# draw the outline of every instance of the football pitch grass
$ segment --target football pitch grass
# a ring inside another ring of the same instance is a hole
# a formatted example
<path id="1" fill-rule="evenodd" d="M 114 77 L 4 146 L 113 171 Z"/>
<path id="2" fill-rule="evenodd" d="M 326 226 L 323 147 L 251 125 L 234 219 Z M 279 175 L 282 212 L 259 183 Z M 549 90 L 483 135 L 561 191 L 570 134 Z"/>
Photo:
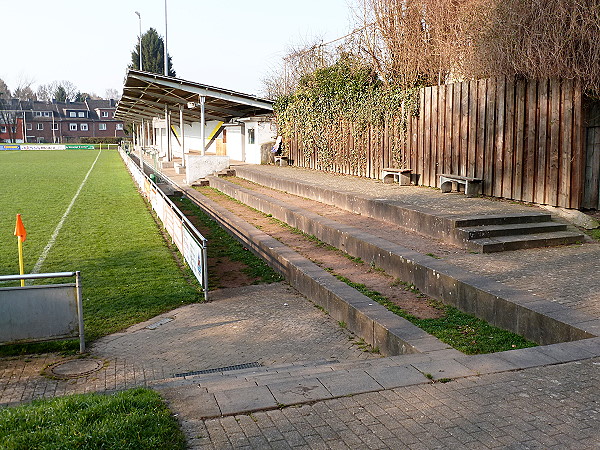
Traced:
<path id="1" fill-rule="evenodd" d="M 183 304 L 200 301 L 202 297 L 198 284 L 183 275 L 143 199 L 139 194 L 117 151 L 111 150 L 68 150 L 64 151 L 40 151 L 0 152 L 0 177 L 3 187 L 0 194 L 0 275 L 18 274 L 18 260 L 17 239 L 14 235 L 16 213 L 20 213 L 28 236 L 24 244 L 25 273 L 30 273 L 40 258 L 62 218 L 64 221 L 38 273 L 82 271 L 84 321 L 87 342 L 117 331 Z M 0 346 L 0 354 L 10 350 Z M 73 201 L 69 214 L 64 216 Z M 88 171 L 90 175 L 82 186 Z M 73 203 L 80 186 L 81 191 Z"/>

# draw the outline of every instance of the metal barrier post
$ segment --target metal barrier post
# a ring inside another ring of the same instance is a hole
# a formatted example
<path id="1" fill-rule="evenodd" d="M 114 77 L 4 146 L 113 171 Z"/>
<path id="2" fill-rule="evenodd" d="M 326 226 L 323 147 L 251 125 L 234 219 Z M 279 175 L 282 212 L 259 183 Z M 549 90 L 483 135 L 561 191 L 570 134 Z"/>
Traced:
<path id="1" fill-rule="evenodd" d="M 84 328 L 83 315 L 82 294 L 81 277 L 80 271 L 76 271 L 75 274 L 76 280 L 77 302 L 78 319 L 79 327 L 80 352 L 80 353 L 84 353 L 85 351 Z"/>

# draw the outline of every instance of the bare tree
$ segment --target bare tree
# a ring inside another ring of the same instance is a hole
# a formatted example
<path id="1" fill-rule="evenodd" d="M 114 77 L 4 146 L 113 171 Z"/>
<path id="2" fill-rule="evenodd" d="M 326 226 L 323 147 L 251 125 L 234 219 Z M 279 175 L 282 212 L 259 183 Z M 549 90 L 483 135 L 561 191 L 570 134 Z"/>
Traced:
<path id="1" fill-rule="evenodd" d="M 108 88 L 110 89 L 106 89 L 105 93 L 104 98 L 108 100 L 112 99 L 117 101 L 119 100 L 121 96 L 120 92 L 116 89 L 112 88 Z"/>
<path id="2" fill-rule="evenodd" d="M 320 68 L 327 67 L 333 63 L 338 52 L 334 49 L 332 50 L 322 43 L 322 39 L 315 39 L 310 43 L 299 46 L 290 47 L 278 67 L 274 68 L 269 75 L 262 80 L 264 94 L 269 98 L 277 98 L 283 95 L 288 95 L 295 91 L 302 78 Z"/>
<path id="3" fill-rule="evenodd" d="M 7 99 L 11 97 L 12 97 L 12 95 L 7 85 L 4 81 L 5 80 L 0 79 L 0 97 Z"/>

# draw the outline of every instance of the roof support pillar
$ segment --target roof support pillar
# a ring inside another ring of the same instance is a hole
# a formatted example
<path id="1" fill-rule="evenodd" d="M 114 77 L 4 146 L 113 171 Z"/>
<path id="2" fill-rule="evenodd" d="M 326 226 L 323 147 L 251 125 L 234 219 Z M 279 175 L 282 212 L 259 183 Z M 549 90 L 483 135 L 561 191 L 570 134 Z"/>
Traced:
<path id="1" fill-rule="evenodd" d="M 144 172 L 143 157 L 143 143 L 139 148 L 139 165 L 142 170 L 142 172 Z M 143 120 L 142 118 L 142 123 L 139 128 L 139 129 L 143 134 L 143 129 L 144 123 L 143 125 Z"/>
<path id="2" fill-rule="evenodd" d="M 165 110 L 166 144 L 167 147 L 166 150 L 167 161 L 171 162 L 173 158 L 171 144 L 171 136 L 170 129 L 171 125 L 170 120 L 170 114 L 168 108 L 168 107 L 165 103 Z"/>
<path id="3" fill-rule="evenodd" d="M 201 149 L 201 153 L 203 156 L 206 154 L 205 139 L 205 103 L 206 97 L 204 96 L 200 96 L 199 101 L 200 99 L 200 123 L 201 127 L 200 132 Z"/>
<path id="4" fill-rule="evenodd" d="M 181 141 L 182 163 L 182 167 L 186 167 L 185 150 L 185 132 L 184 128 L 183 111 L 183 107 L 181 104 L 179 107 L 179 120 L 181 137 Z"/>

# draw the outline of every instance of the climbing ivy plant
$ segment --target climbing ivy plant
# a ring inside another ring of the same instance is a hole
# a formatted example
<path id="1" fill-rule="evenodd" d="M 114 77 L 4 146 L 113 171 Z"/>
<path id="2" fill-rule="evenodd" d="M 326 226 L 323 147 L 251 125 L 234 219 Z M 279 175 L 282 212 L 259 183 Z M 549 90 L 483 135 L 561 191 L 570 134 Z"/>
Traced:
<path id="1" fill-rule="evenodd" d="M 368 129 L 371 129 L 371 141 L 382 142 L 386 123 L 389 131 L 393 164 L 397 167 L 404 167 L 408 163 L 402 158 L 405 138 L 406 122 L 409 112 L 418 115 L 418 89 L 403 90 L 391 87 L 386 87 L 371 68 L 348 55 L 342 55 L 335 64 L 317 70 L 301 78 L 298 88 L 292 95 L 279 97 L 274 108 L 280 133 L 287 143 L 294 139 L 300 143 L 306 161 L 314 154 L 322 170 L 334 170 L 337 165 L 351 166 L 351 173 L 363 174 L 367 165 Z"/>

